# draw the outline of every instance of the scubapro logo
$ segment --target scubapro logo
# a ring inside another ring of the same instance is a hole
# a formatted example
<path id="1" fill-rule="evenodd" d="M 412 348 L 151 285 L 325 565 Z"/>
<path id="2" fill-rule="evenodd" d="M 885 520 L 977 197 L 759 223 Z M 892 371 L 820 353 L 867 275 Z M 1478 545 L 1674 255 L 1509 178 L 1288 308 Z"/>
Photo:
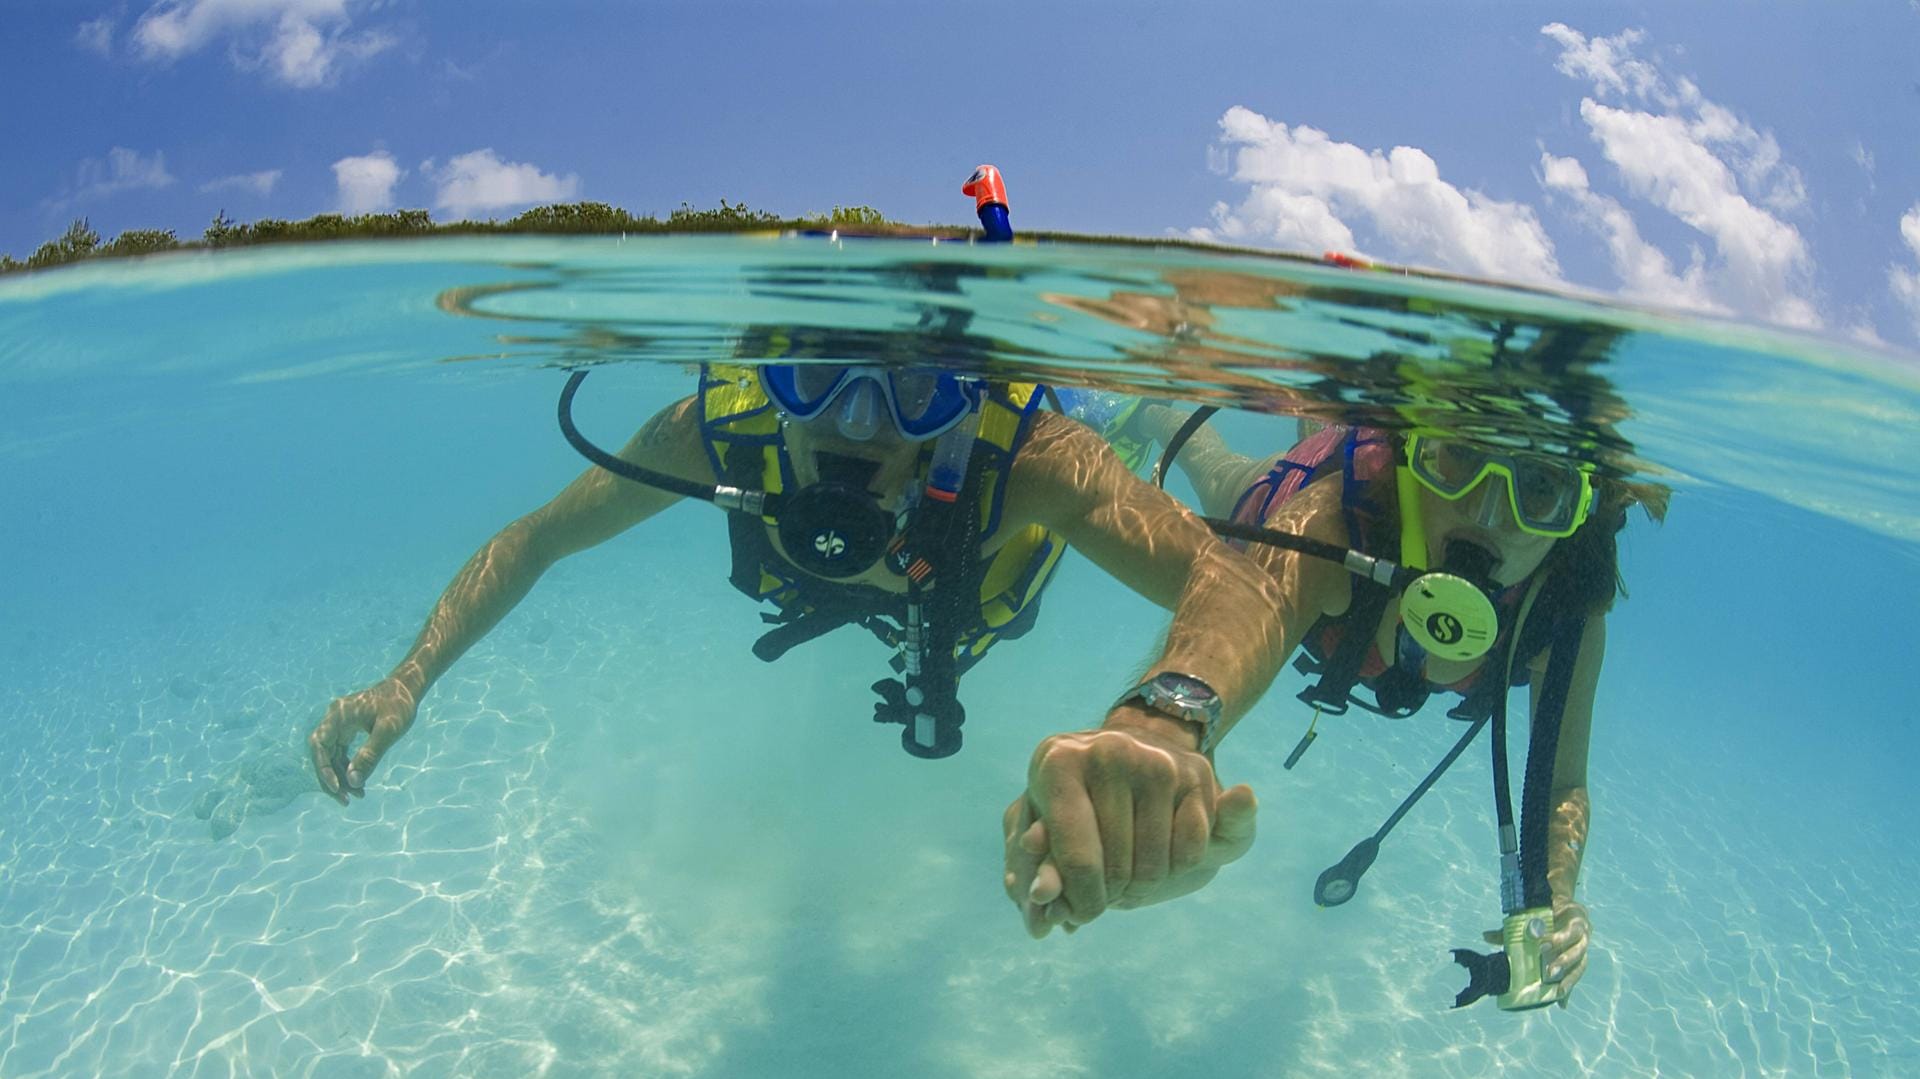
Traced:
<path id="1" fill-rule="evenodd" d="M 1456 617 L 1442 612 L 1436 612 L 1427 619 L 1426 628 L 1431 638 L 1440 643 L 1450 645 L 1458 642 L 1464 635 L 1462 624 Z"/>
<path id="2" fill-rule="evenodd" d="M 814 550 L 824 558 L 831 560 L 839 557 L 846 551 L 846 542 L 837 531 L 829 529 L 816 534 L 813 543 Z"/>

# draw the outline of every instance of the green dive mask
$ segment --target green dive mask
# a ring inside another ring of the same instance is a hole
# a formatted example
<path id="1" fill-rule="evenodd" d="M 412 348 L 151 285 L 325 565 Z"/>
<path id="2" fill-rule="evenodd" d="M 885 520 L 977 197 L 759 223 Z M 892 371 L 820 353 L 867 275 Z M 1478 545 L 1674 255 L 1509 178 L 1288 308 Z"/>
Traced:
<path id="1" fill-rule="evenodd" d="M 1526 533 L 1547 538 L 1563 538 L 1572 534 L 1587 519 L 1593 500 L 1592 466 L 1551 458 L 1494 452 L 1469 443 L 1420 435 L 1409 435 L 1406 442 L 1407 467 L 1416 480 L 1440 497 L 1454 502 L 1465 498 L 1497 476 L 1505 480 L 1506 507 L 1511 510 L 1513 523 Z M 1496 491 L 1490 488 L 1482 492 L 1482 508 L 1498 506 Z"/>

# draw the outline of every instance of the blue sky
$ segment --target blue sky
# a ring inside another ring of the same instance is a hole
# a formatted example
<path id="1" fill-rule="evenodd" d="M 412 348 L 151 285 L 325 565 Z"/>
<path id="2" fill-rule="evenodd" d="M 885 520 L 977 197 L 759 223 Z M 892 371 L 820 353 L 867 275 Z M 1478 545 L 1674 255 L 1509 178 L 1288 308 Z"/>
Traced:
<path id="1" fill-rule="evenodd" d="M 1006 173 L 1016 227 L 1210 238 L 1317 253 L 1329 247 L 1459 272 L 1573 287 L 1801 327 L 1914 350 L 1920 338 L 1920 0 L 1815 4 L 1227 3 L 733 3 L 717 0 L 611 4 L 401 0 L 63 0 L 0 12 L 1 251 L 20 259 L 82 215 L 105 236 L 148 226 L 195 238 L 218 210 L 240 220 L 407 207 L 428 207 L 436 219 L 507 217 L 534 203 L 588 198 L 653 213 L 727 199 L 791 215 L 864 202 L 909 222 L 966 222 L 972 209 L 957 187 L 975 164 L 991 160 Z"/>

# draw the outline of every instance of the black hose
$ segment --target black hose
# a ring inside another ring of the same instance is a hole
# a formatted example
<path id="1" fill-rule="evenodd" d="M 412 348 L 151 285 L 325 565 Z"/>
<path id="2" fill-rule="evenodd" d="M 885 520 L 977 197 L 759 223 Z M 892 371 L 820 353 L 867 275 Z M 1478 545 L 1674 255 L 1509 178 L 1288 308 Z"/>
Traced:
<path id="1" fill-rule="evenodd" d="M 1483 717 L 1472 724 L 1428 774 L 1401 803 L 1376 832 L 1376 837 L 1382 839 L 1395 827 L 1417 801 L 1424 796 L 1466 749 L 1487 721 Z"/>
<path id="2" fill-rule="evenodd" d="M 1199 518 L 1207 527 L 1220 536 L 1292 550 L 1339 565 L 1365 577 L 1365 572 L 1348 565 L 1349 548 L 1299 535 L 1230 520 L 1210 517 Z M 1419 571 L 1396 566 L 1393 587 L 1403 587 L 1413 579 L 1421 575 Z"/>
<path id="3" fill-rule="evenodd" d="M 1503 838 L 1513 826 L 1514 816 L 1509 781 L 1509 770 L 1507 752 L 1507 693 L 1502 693 L 1495 701 L 1492 717 L 1492 779 L 1494 786 L 1496 821 Z"/>
<path id="4" fill-rule="evenodd" d="M 1363 571 L 1348 565 L 1349 548 L 1306 537 L 1227 519 L 1202 516 L 1201 520 L 1216 534 L 1226 538 L 1292 550 L 1342 566 L 1363 576 Z M 1153 483 L 1164 489 L 1165 480 L 1177 455 L 1194 433 L 1220 410 L 1218 406 L 1198 406 L 1169 439 L 1153 472 Z M 1400 566 L 1395 574 L 1394 587 L 1403 587 L 1420 574 Z"/>
<path id="5" fill-rule="evenodd" d="M 1584 631 L 1584 618 L 1570 618 L 1554 642 L 1538 706 L 1534 713 L 1522 799 L 1523 807 L 1520 846 L 1522 878 L 1527 908 L 1551 906 L 1551 890 L 1547 878 L 1547 834 L 1551 813 L 1552 781 L 1561 724 Z"/>
<path id="6" fill-rule="evenodd" d="M 1153 472 L 1154 485 L 1164 488 L 1165 480 L 1177 455 L 1191 436 L 1219 410 L 1217 406 L 1200 406 L 1190 415 L 1167 443 L 1162 455 Z M 1140 407 L 1150 407 L 1144 403 Z"/>
<path id="7" fill-rule="evenodd" d="M 572 373 L 558 401 L 558 420 L 563 435 L 576 451 L 598 466 L 619 476 L 678 495 L 713 502 L 716 497 L 716 487 L 635 465 L 608 453 L 585 438 L 577 429 L 572 419 L 572 403 L 578 388 L 590 371 L 583 369 Z"/>
<path id="8" fill-rule="evenodd" d="M 1342 904 L 1355 894 L 1359 880 L 1375 860 L 1382 842 L 1413 807 L 1445 773 L 1465 750 L 1487 721 L 1484 717 L 1472 724 L 1428 774 L 1399 805 L 1374 834 L 1361 841 L 1339 862 L 1325 870 L 1316 881 L 1314 892 L 1316 905 L 1326 907 Z M 1303 751 L 1308 741 L 1303 740 L 1295 755 Z"/>

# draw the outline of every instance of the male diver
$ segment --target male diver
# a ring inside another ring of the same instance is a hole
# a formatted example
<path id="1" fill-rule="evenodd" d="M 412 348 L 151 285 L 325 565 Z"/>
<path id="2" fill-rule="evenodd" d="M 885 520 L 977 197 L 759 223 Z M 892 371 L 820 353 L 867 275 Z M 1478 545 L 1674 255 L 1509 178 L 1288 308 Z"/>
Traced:
<path id="1" fill-rule="evenodd" d="M 613 538 L 690 495 L 730 508 L 734 586 L 779 608 L 755 653 L 768 660 L 823 632 L 851 624 L 872 632 L 893 649 L 896 678 L 876 683 L 875 720 L 899 724 L 902 746 L 917 757 L 941 757 L 959 749 L 964 715 L 957 680 L 995 641 L 1023 633 L 1065 546 L 1073 547 L 1144 596 L 1175 612 L 1162 654 L 1094 727 L 1045 737 L 1031 758 L 1028 787 L 1008 810 L 1007 885 L 1036 937 L 1056 924 L 1083 925 L 1111 906 L 1140 906 L 1195 890 L 1252 844 L 1256 806 L 1249 787 L 1221 788 L 1211 762 L 1214 748 L 1271 680 L 1283 656 L 1274 614 L 1284 608 L 1277 582 L 1217 540 L 1190 511 L 1129 471 L 1099 434 L 1041 406 L 1039 386 L 990 382 L 942 369 L 820 362 L 703 367 L 698 392 L 652 416 L 616 455 L 597 449 L 572 427 L 569 406 L 586 372 L 576 373 L 562 398 L 562 430 L 595 464 L 545 505 L 506 526 L 474 555 L 441 596 L 419 637 L 387 678 L 332 702 L 308 740 L 322 789 L 342 803 L 361 795 L 388 751 L 415 721 L 424 694 L 455 660 L 499 622 L 557 560 Z"/>

